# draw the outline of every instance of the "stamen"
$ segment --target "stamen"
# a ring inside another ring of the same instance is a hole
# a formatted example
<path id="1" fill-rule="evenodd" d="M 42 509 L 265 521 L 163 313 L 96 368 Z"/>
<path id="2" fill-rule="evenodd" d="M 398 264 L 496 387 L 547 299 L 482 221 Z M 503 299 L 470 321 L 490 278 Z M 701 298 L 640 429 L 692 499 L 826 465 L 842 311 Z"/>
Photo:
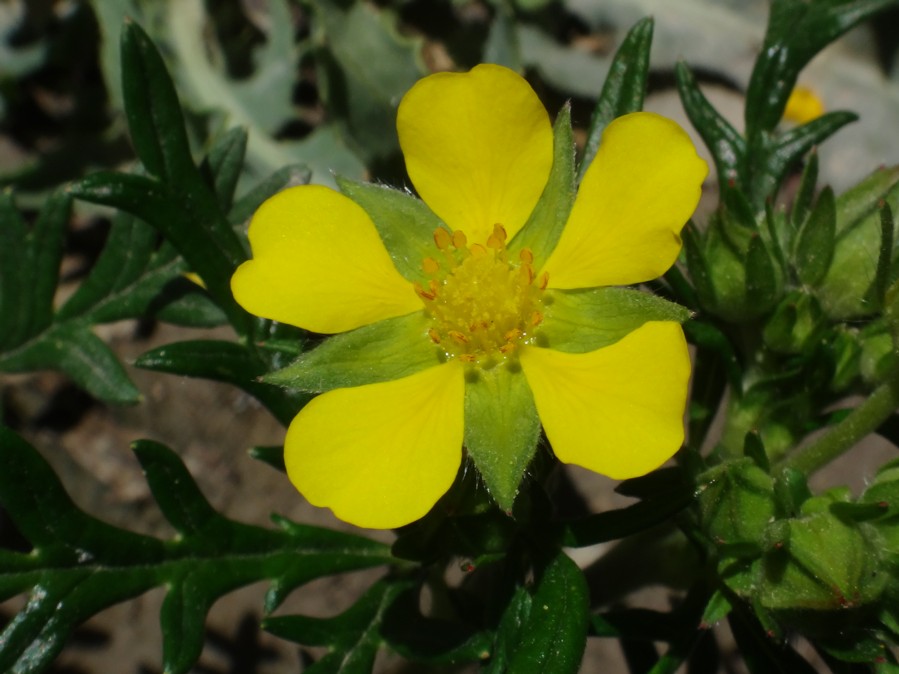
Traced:
<path id="1" fill-rule="evenodd" d="M 422 265 L 423 270 L 427 275 L 435 274 L 439 271 L 440 267 L 439 263 L 431 257 L 428 257 L 423 260 Z"/>
<path id="2" fill-rule="evenodd" d="M 451 234 L 445 229 L 440 227 L 435 230 L 433 237 L 437 248 L 441 250 L 447 250 L 452 242 Z"/>
<path id="3" fill-rule="evenodd" d="M 540 290 L 544 290 L 547 288 L 549 280 L 549 276 L 548 272 L 544 272 L 541 276 L 540 282 L 539 286 Z"/>
<path id="4" fill-rule="evenodd" d="M 421 265 L 427 279 L 413 284 L 415 291 L 422 300 L 432 323 L 427 332 L 428 338 L 449 358 L 456 358 L 462 363 L 491 368 L 513 357 L 519 345 L 533 341 L 534 329 L 544 321 L 542 291 L 548 283 L 548 274 L 540 274 L 538 289 L 533 252 L 526 248 L 519 251 L 516 259 L 510 260 L 506 247 L 507 231 L 497 222 L 488 238 L 470 243 L 462 230 L 451 231 L 442 227 L 435 230 L 433 235 L 435 244 L 440 253 L 423 258 Z"/>
<path id="5" fill-rule="evenodd" d="M 469 338 L 461 332 L 456 330 L 449 330 L 448 333 L 450 337 L 456 341 L 461 344 L 465 344 L 469 343 Z"/>

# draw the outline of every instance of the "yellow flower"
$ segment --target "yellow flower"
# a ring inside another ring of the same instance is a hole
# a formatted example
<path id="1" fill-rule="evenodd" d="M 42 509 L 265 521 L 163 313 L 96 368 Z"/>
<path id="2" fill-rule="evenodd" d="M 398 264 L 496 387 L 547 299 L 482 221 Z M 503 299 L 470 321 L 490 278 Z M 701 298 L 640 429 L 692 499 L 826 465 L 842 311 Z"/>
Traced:
<path id="1" fill-rule="evenodd" d="M 573 153 L 566 110 L 553 130 L 544 108 L 527 82 L 509 69 L 482 64 L 467 73 L 440 73 L 422 79 L 405 95 L 398 109 L 397 128 L 409 175 L 422 200 L 382 187 L 340 180 L 342 194 L 322 186 L 299 186 L 279 193 L 260 207 L 248 228 L 253 257 L 237 270 L 231 283 L 237 302 L 254 314 L 321 333 L 336 334 L 268 380 L 322 393 L 301 410 L 286 432 L 285 459 L 290 479 L 309 501 L 360 527 L 391 528 L 423 517 L 451 485 L 460 466 L 464 446 L 498 505 L 509 510 L 543 428 L 558 459 L 619 479 L 645 474 L 662 464 L 680 448 L 690 363 L 682 331 L 683 309 L 635 289 L 611 288 L 655 279 L 671 266 L 682 247 L 678 233 L 696 206 L 707 170 L 682 128 L 656 114 L 634 113 L 611 122 L 574 198 Z"/>
<path id="2" fill-rule="evenodd" d="M 795 124 L 804 124 L 820 117 L 825 114 L 825 110 L 823 102 L 813 89 L 800 85 L 794 88 L 787 101 L 783 116 L 784 119 Z"/>

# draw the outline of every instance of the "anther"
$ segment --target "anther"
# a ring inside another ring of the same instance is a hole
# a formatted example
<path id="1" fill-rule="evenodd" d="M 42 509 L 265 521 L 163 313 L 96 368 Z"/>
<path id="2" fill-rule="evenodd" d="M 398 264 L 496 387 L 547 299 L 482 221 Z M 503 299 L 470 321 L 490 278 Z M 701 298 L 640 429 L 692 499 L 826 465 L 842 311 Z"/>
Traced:
<path id="1" fill-rule="evenodd" d="M 427 274 L 434 274 L 438 272 L 440 268 L 439 263 L 431 257 L 427 257 L 423 260 L 422 265 L 423 271 Z"/>
<path id="2" fill-rule="evenodd" d="M 524 263 L 519 269 L 520 278 L 524 285 L 528 285 L 532 284 L 535 276 L 535 273 L 532 266 L 530 264 Z"/>
<path id="3" fill-rule="evenodd" d="M 476 362 L 476 357 L 474 354 L 466 353 L 458 356 L 459 360 L 468 363 L 472 363 Z"/>
<path id="4" fill-rule="evenodd" d="M 485 247 L 479 244 L 473 244 L 469 249 L 471 253 L 472 257 L 478 258 L 484 256 L 487 252 Z"/>
<path id="5" fill-rule="evenodd" d="M 538 326 L 543 322 L 544 318 L 542 312 L 535 310 L 532 314 L 531 319 L 531 323 L 534 327 Z"/>
<path id="6" fill-rule="evenodd" d="M 512 342 L 516 340 L 521 337 L 522 333 L 520 329 L 514 328 L 504 333 L 504 339 L 508 342 Z"/>
<path id="7" fill-rule="evenodd" d="M 432 291 L 427 291 L 423 288 L 419 282 L 415 282 L 413 285 L 415 291 L 422 299 L 429 300 L 434 300 L 436 297 L 436 292 Z"/>
<path id="8" fill-rule="evenodd" d="M 432 328 L 428 330 L 428 335 L 434 344 L 440 344 L 441 340 L 439 333 L 434 329 Z"/>
<path id="9" fill-rule="evenodd" d="M 539 286 L 540 290 L 544 290 L 547 288 L 549 280 L 549 276 L 548 272 L 544 272 L 540 278 L 540 282 Z"/>
<path id="10" fill-rule="evenodd" d="M 515 343 L 508 342 L 499 347 L 499 351 L 504 354 L 508 354 L 515 349 Z"/>
<path id="11" fill-rule="evenodd" d="M 532 251 L 527 248 L 525 248 L 520 251 L 519 255 L 519 259 L 526 264 L 532 264 L 534 259 Z"/>
<path id="12" fill-rule="evenodd" d="M 467 242 L 467 238 L 463 231 L 459 230 L 455 230 L 452 235 L 452 244 L 456 249 L 460 249 L 464 248 Z"/>
<path id="13" fill-rule="evenodd" d="M 468 337 L 461 332 L 455 330 L 451 330 L 447 332 L 451 338 L 457 342 L 461 344 L 467 344 L 469 341 Z"/>
<path id="14" fill-rule="evenodd" d="M 437 248 L 441 250 L 447 250 L 452 242 L 451 234 L 445 229 L 439 226 L 435 231 L 433 236 Z"/>

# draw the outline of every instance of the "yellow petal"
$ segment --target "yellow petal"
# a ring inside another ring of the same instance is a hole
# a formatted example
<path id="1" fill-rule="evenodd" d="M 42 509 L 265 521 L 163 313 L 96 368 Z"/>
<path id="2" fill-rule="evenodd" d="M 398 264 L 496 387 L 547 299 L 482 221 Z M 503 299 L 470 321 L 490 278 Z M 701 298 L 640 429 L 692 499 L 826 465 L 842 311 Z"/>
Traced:
<path id="1" fill-rule="evenodd" d="M 461 366 L 453 361 L 398 380 L 331 391 L 312 400 L 291 423 L 285 441 L 285 461 L 290 479 L 300 492 L 314 505 L 331 508 L 337 517 L 358 526 L 372 528 L 392 528 L 412 522 L 425 515 L 452 484 L 461 462 L 463 436 L 464 378 Z"/>
<path id="2" fill-rule="evenodd" d="M 306 185 L 284 190 L 265 202 L 254 215 L 248 233 L 254 259 L 241 265 L 232 278 L 232 290 L 238 303 L 253 314 L 321 333 L 341 332 L 389 318 L 420 310 L 422 306 L 411 285 L 396 270 L 371 220 L 364 210 L 348 198 L 326 187 Z"/>
<path id="3" fill-rule="evenodd" d="M 450 228 L 464 230 L 470 242 L 484 243 L 497 223 L 502 224 L 510 238 L 523 226 L 538 200 L 547 181 L 552 163 L 553 140 L 551 126 L 545 109 L 527 82 L 513 71 L 497 65 L 482 64 L 465 73 L 438 73 L 420 80 L 404 97 L 398 109 L 397 129 L 409 176 L 422 199 Z"/>
<path id="4" fill-rule="evenodd" d="M 555 249 L 544 267 L 549 273 L 549 286 L 563 289 L 632 284 L 657 278 L 670 268 L 681 249 L 680 231 L 695 209 L 700 197 L 702 183 L 708 172 L 707 164 L 698 157 L 690 138 L 676 123 L 653 113 L 633 113 L 614 120 L 605 130 L 597 154 L 584 176 L 568 222 Z"/>
<path id="5" fill-rule="evenodd" d="M 687 346 L 680 326 L 673 322 L 648 322 L 613 345 L 586 354 L 573 354 L 535 347 L 522 348 L 520 357 L 522 366 L 533 393 L 538 413 L 554 452 L 561 461 L 578 465 L 616 479 L 624 479 L 645 474 L 661 465 L 679 449 L 684 437 L 683 422 L 690 368 Z"/>

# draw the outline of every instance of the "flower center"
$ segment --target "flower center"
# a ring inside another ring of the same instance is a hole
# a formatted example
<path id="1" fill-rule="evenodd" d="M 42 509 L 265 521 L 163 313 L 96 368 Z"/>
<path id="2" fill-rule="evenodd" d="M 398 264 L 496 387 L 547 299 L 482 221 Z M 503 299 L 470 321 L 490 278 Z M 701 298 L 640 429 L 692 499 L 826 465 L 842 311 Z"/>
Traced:
<path id="1" fill-rule="evenodd" d="M 450 233 L 442 227 L 436 230 L 433 237 L 439 254 L 423 259 L 422 268 L 429 278 L 427 287 L 417 282 L 415 288 L 433 322 L 429 334 L 432 341 L 443 349 L 447 357 L 456 357 L 465 362 L 490 366 L 512 355 L 518 345 L 532 340 L 536 329 L 543 320 L 543 291 L 549 282 L 546 272 L 536 279 L 531 251 L 525 248 L 519 253 L 518 260 L 510 261 L 506 247 L 506 232 L 498 223 L 485 243 L 468 245 L 466 235 L 460 230 Z"/>

